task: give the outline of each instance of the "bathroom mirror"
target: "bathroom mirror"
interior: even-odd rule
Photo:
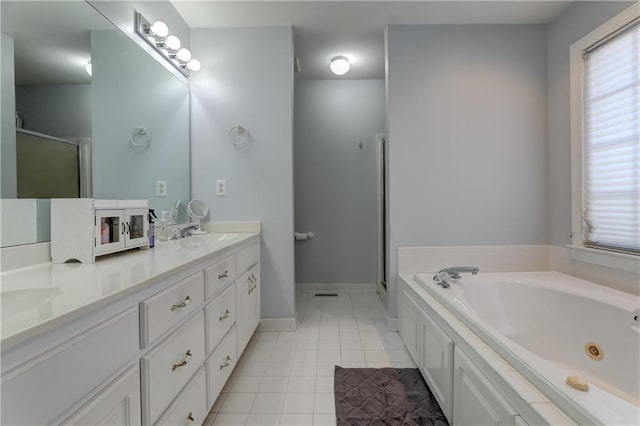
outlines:
[[[2,59],[2,176],[2,235],[8,227],[25,226],[11,233],[11,239],[0,241],[2,246],[49,241],[47,229],[32,233],[29,221],[6,221],[24,214],[41,224],[49,220],[47,198],[76,196],[109,199],[148,199],[150,207],[160,211],[170,209],[177,199],[190,199],[189,173],[189,88],[86,2],[74,1],[37,2],[1,1]],[[57,181],[58,174],[65,174],[65,190],[38,187]],[[160,181],[165,193],[157,196]],[[182,219],[186,219],[186,212],[181,212]],[[42,146],[49,147],[45,155]]]

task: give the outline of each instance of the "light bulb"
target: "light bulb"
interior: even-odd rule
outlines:
[[[167,24],[166,24],[162,21],[155,21],[151,26],[151,31],[158,36],[162,37],[166,37],[168,35],[169,31]]]
[[[201,68],[201,64],[199,60],[195,59],[191,59],[187,64],[187,68],[192,71],[199,71]]]
[[[92,76],[92,65],[90,61],[85,67],[85,71],[87,72],[89,76]]]
[[[349,71],[350,67],[350,63],[347,57],[343,56],[338,56],[331,59],[330,68],[333,73],[337,75],[344,75]]]
[[[177,36],[171,35],[169,36],[168,36],[165,42],[166,45],[169,49],[174,50],[178,50],[181,46],[181,42],[180,40]]]
[[[184,62],[188,62],[190,61],[192,56],[190,51],[185,48],[181,48],[176,54],[177,58],[181,61]]]

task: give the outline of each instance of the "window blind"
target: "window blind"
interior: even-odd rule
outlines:
[[[583,225],[585,245],[636,253],[640,253],[640,26],[638,21],[625,29],[584,51],[583,124]]]

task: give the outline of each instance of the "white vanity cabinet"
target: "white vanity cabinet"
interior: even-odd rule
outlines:
[[[2,374],[2,413],[1,424],[12,425],[33,425],[59,423],[61,418],[70,417],[65,412],[77,402],[98,389],[102,393],[110,387],[104,384],[111,381],[113,376],[136,356],[139,350],[138,317],[137,309],[131,308],[97,324],[88,330],[52,346],[40,353],[17,356],[18,361]],[[105,404],[104,411],[108,412],[122,405],[120,401],[131,395],[131,391],[125,388],[122,394],[111,390],[109,400],[99,402]],[[139,412],[140,401],[138,397],[131,405],[131,413]],[[102,412],[88,409],[77,418],[88,419],[92,413]],[[13,364],[15,361],[3,357],[3,368],[6,368],[6,362]],[[96,425],[101,419],[95,418]]]
[[[91,400],[69,418],[62,422],[63,425],[76,425],[80,426],[85,425],[107,426],[120,425],[139,425],[141,420],[140,397],[140,384],[139,367],[136,365],[130,368],[102,390]]]
[[[247,314],[237,316],[236,320],[237,330],[237,350],[239,354],[244,350],[259,323],[260,307],[260,282],[259,265],[254,265],[237,280],[236,285],[236,300],[239,312]]]
[[[516,420],[517,413],[508,403],[505,399],[474,364],[460,349],[456,348],[455,352],[454,395],[453,404],[456,408],[453,416],[453,424],[462,426],[493,425],[497,426],[506,425],[513,425]]]
[[[243,349],[258,325],[260,316],[259,279],[260,275],[260,255],[258,238],[249,235],[231,248],[199,256],[183,267],[171,269],[152,279],[137,291],[98,305],[94,311],[86,311],[60,326],[53,325],[49,332],[15,344],[9,349],[3,348],[1,424],[14,425],[56,424],[103,425],[201,424],[230,376]],[[124,267],[127,258],[108,259],[116,266]],[[243,348],[238,347],[237,329],[242,329]],[[177,248],[167,244],[168,256]],[[157,258],[157,253],[149,253],[149,258]]]
[[[51,255],[53,263],[64,263],[70,261],[78,261],[82,263],[95,263],[95,257],[120,251],[140,247],[149,247],[148,200],[102,200],[86,198],[79,199],[51,199]]]

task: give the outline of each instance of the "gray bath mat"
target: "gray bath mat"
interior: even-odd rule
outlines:
[[[411,368],[344,368],[335,366],[335,397],[337,426],[364,426],[401,425],[422,426],[426,425],[447,426],[447,421],[431,392],[417,369]]]

